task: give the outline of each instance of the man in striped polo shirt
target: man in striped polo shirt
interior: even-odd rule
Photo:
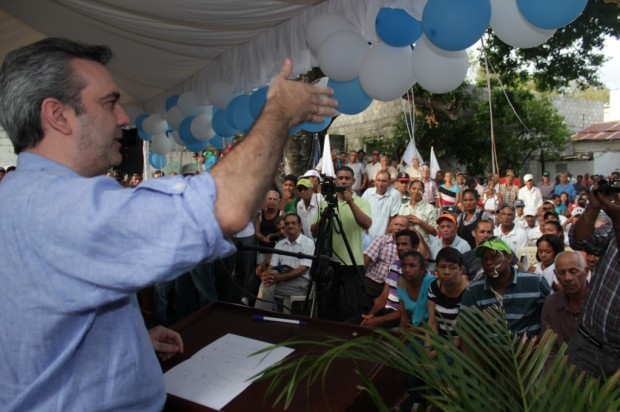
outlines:
[[[494,306],[499,306],[504,310],[509,330],[518,335],[526,334],[531,337],[538,334],[541,329],[541,312],[545,299],[550,293],[551,289],[544,277],[531,273],[520,271],[510,264],[512,254],[510,246],[501,239],[492,238],[484,241],[475,249],[475,255],[481,258],[483,271],[485,276],[475,281],[465,290],[461,302],[461,308],[475,307],[482,310]]]

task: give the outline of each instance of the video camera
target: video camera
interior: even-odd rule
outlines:
[[[330,176],[321,175],[321,193],[325,198],[329,204],[337,204],[336,198],[336,194],[340,192],[346,192],[346,186],[337,186],[335,182],[335,178]]]
[[[598,191],[603,194],[620,193],[620,179],[600,179],[598,182]]]

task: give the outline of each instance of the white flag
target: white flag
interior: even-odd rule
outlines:
[[[430,158],[430,162],[431,178],[435,178],[436,176],[437,171],[441,170],[438,162],[434,152],[434,148],[432,147],[431,146]]]
[[[401,159],[401,163],[403,162],[409,166],[412,166],[412,160],[415,156],[418,160],[418,164],[421,165],[423,164],[423,160],[416,147],[413,139],[410,139],[409,143]]]
[[[321,170],[321,173],[327,176],[336,177],[335,173],[331,154],[331,150],[329,136],[327,133],[325,136],[323,151]]]

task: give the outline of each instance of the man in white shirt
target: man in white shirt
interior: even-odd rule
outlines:
[[[268,266],[258,274],[261,279],[259,296],[262,300],[256,300],[255,307],[268,310],[281,311],[281,301],[287,296],[306,293],[310,283],[309,271],[313,260],[274,253]],[[276,244],[275,249],[290,252],[301,253],[307,255],[314,255],[314,241],[301,233],[302,227],[301,220],[298,215],[292,213],[285,216],[285,230],[287,237]]]
[[[375,181],[375,187],[366,190],[362,197],[370,204],[372,224],[367,232],[373,240],[385,234],[391,217],[397,215],[400,207],[401,201],[399,192],[390,186],[390,173],[382,169],[376,176]]]
[[[376,173],[381,169],[381,165],[379,161],[380,153],[376,150],[371,153],[371,161],[365,166],[365,170],[367,178],[367,187],[374,187],[374,178]]]
[[[494,229],[494,235],[505,241],[511,248],[514,253],[527,245],[527,234],[523,228],[515,224],[515,209],[511,206],[505,205],[500,209],[499,216],[500,225]]]
[[[359,197],[367,185],[367,177],[365,172],[365,168],[362,163],[358,161],[358,156],[356,151],[352,150],[349,154],[348,160],[346,165],[353,170],[354,174],[355,181],[352,188]]]
[[[300,217],[302,224],[303,234],[310,238],[313,238],[311,231],[311,225],[316,220],[316,216],[318,212],[318,206],[323,197],[319,194],[316,194],[312,183],[309,179],[303,178],[297,182],[297,193],[301,199],[297,204],[297,213]]]
[[[522,200],[526,207],[531,207],[536,208],[540,206],[543,202],[542,194],[539,188],[534,185],[534,178],[532,174],[526,174],[523,179],[526,184],[521,188],[519,190],[518,198]]]
[[[472,249],[471,248],[468,242],[457,235],[457,222],[455,217],[448,213],[444,213],[436,219],[438,238],[433,241],[430,246],[430,256],[433,261],[436,257],[438,252],[442,249],[447,247],[451,247],[456,249],[463,254]]]

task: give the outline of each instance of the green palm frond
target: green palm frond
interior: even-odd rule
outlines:
[[[350,340],[330,339],[318,343],[314,340],[289,340],[275,346],[293,347],[300,345],[310,345],[316,348],[311,354],[290,357],[266,370],[260,376],[260,380],[269,380],[267,398],[276,405],[282,402],[287,409],[298,390],[322,382],[336,358],[380,363],[415,376],[424,381],[428,401],[441,410],[450,411],[477,411],[481,410],[539,412],[560,411],[620,411],[620,371],[603,381],[577,373],[564,356],[565,345],[552,357],[557,336],[550,331],[534,339],[523,339],[514,335],[509,331],[503,311],[497,308],[490,308],[484,311],[462,312],[455,328],[466,348],[466,354],[448,340],[434,333],[428,328],[412,328],[405,333],[392,333],[382,330]],[[379,411],[388,411],[377,389],[359,368],[360,384],[369,394]],[[426,347],[430,342],[437,354],[436,359],[429,359]]]

